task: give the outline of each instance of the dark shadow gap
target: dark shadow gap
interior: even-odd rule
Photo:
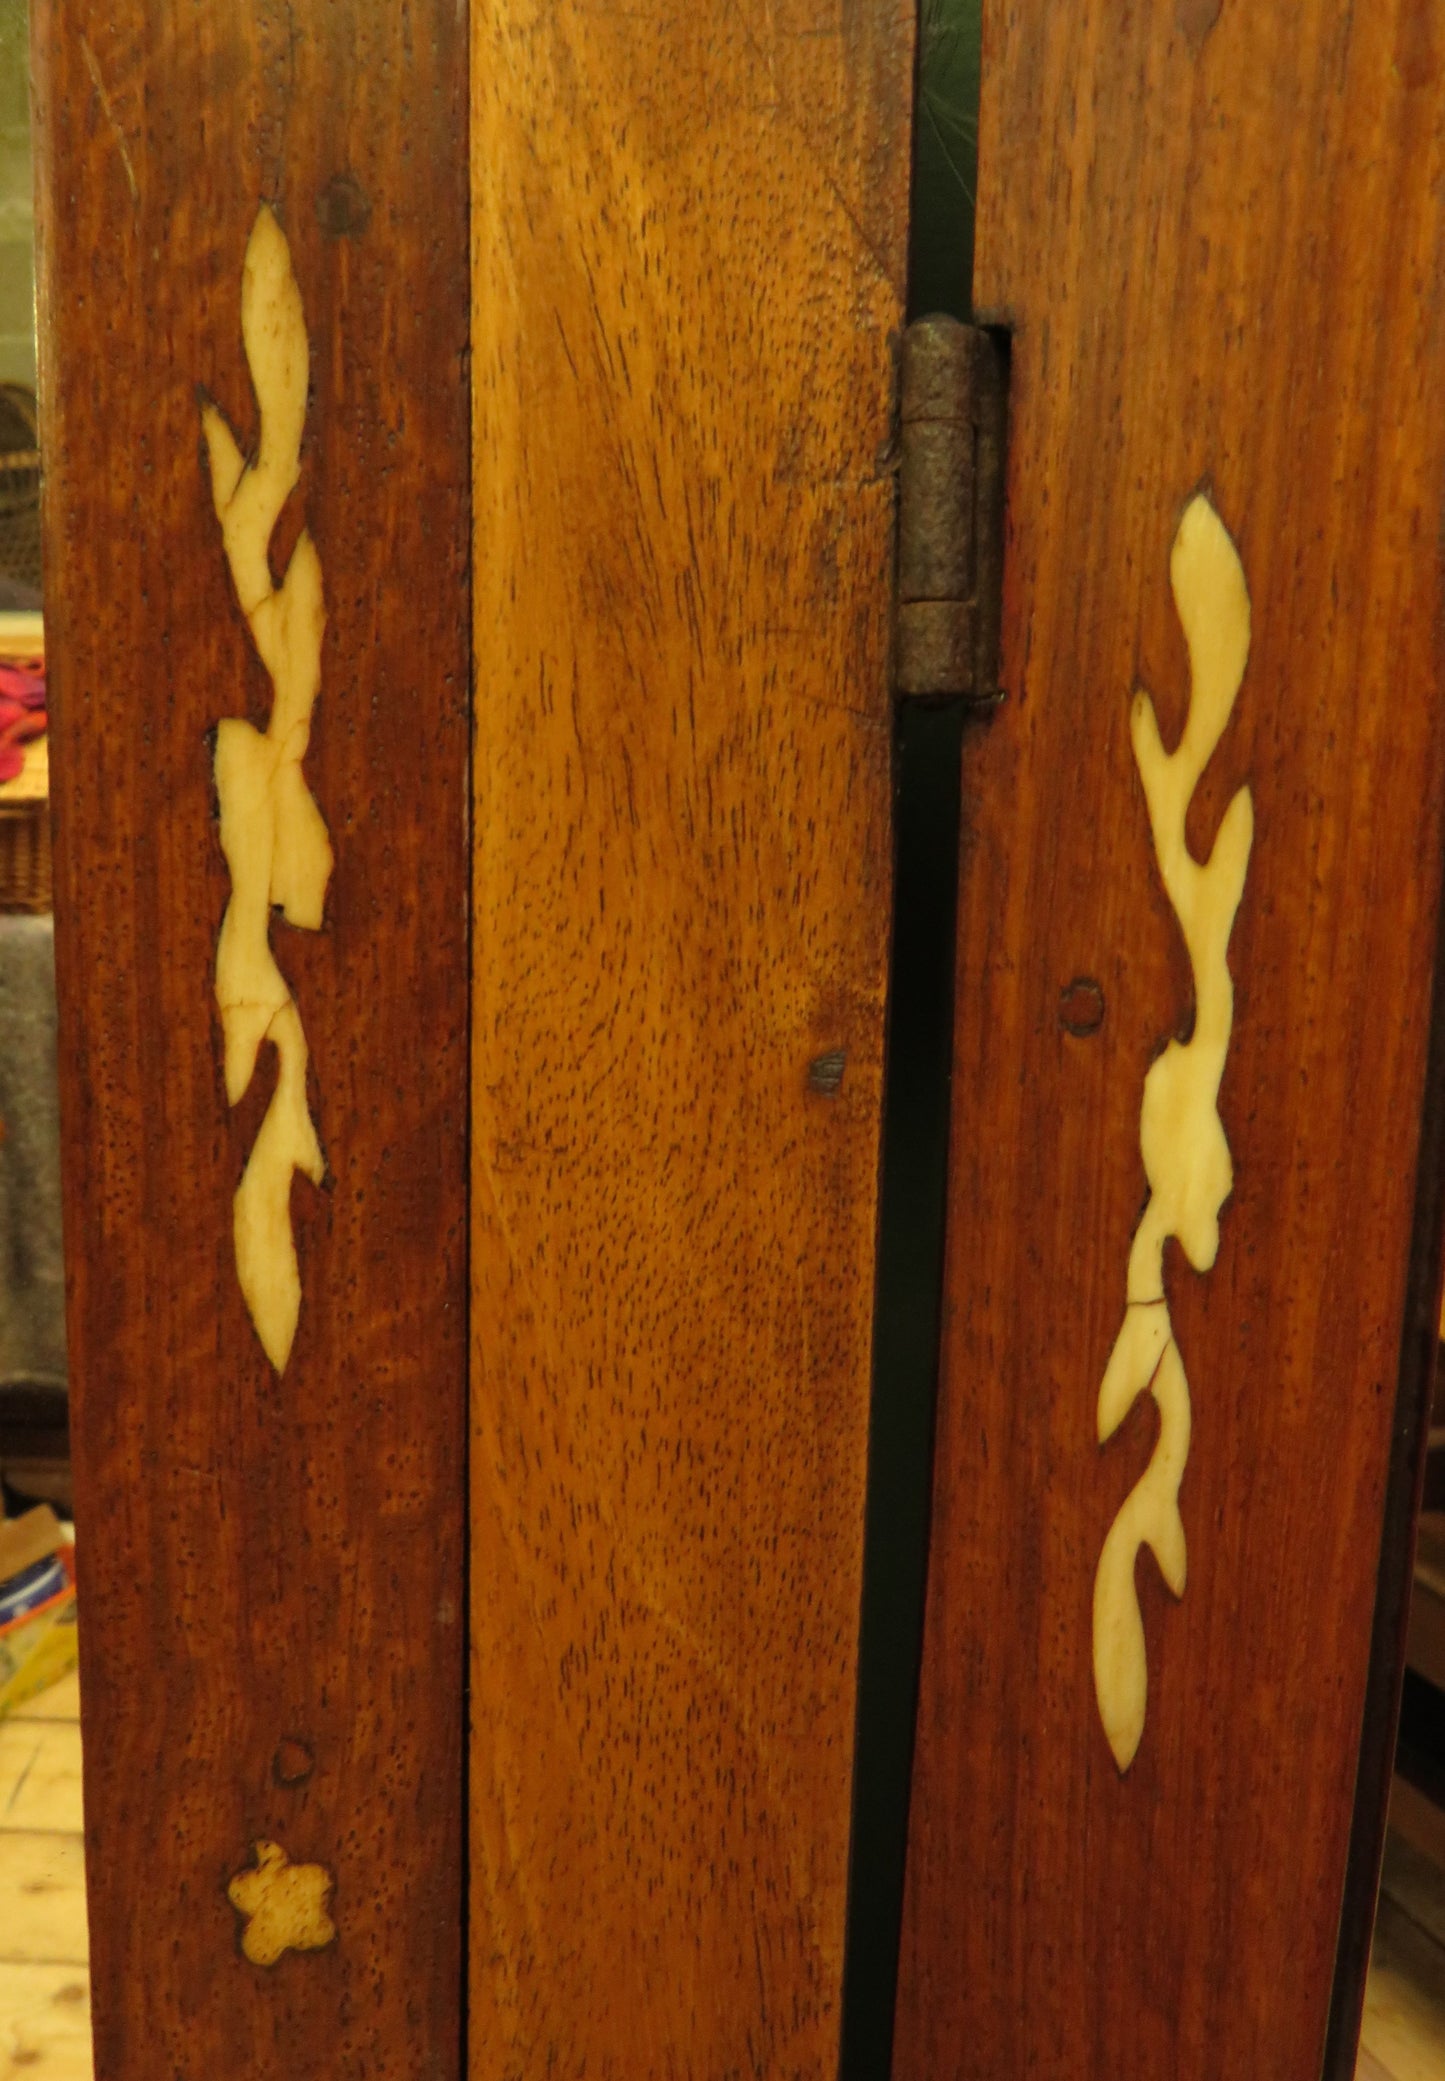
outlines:
[[[1375,1605],[1351,1830],[1322,2074],[1324,2081],[1353,2081],[1377,1903],[1405,1667],[1405,1644],[1435,1371],[1439,1355],[1442,1236],[1445,1232],[1445,920],[1438,928],[1422,1126],[1417,1156],[1416,1192]]]
[[[950,1094],[962,703],[902,709],[895,728],[895,913],[884,1128],[849,1891],[843,1986],[841,2081],[887,2081],[891,2053],[929,1536],[933,1440],[941,1318]]]
[[[902,705],[896,710],[893,747],[895,874],[854,1785],[841,2033],[840,2081],[887,2081],[891,2060],[928,1551],[934,1426],[941,1322],[951,1076],[963,702],[938,706]],[[921,0],[909,264],[909,319],[940,311],[968,320],[970,312],[979,68],[979,0]]]

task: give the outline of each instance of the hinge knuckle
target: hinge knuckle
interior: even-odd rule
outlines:
[[[904,334],[901,369],[901,437],[895,687],[900,696],[995,698],[1002,556],[1003,454],[1006,405],[1003,352],[991,334],[944,315],[914,322]]]

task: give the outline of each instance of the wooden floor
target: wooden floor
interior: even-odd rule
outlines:
[[[0,2081],[92,2081],[82,1842],[81,1759],[78,1682],[71,1676],[0,1724]],[[1367,1998],[1365,2028],[1356,2081],[1445,2081],[1445,1874],[1393,1836],[1389,1846]]]
[[[1445,2074],[1445,1873],[1395,1835],[1388,1842],[1366,2000],[1362,2053],[1356,2081],[1441,2081]]]
[[[92,2071],[82,1835],[81,1762],[78,1682],[72,1675],[0,1723],[0,2081],[90,2081]]]

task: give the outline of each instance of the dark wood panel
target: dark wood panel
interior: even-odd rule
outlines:
[[[932,1557],[895,2066],[899,2081],[1028,2074],[1063,2081],[1208,2081],[1233,2072],[1318,2081],[1329,2009],[1402,1341],[1439,1295],[1406,1297],[1440,885],[1442,742],[1440,517],[1445,495],[1445,343],[1441,330],[1444,16],[1430,7],[1077,6],[998,0],[986,14],[976,301],[1014,329],[1003,709],[966,744],[947,1307]],[[1192,1394],[1194,1427],[1181,1496],[1189,1581],[1176,1603],[1147,1551],[1137,1566],[1148,1654],[1148,1710],[1138,1756],[1122,1775],[1099,1724],[1091,1662],[1091,1600],[1102,1540],[1156,1442],[1148,1396],[1106,1447],[1096,1443],[1096,1398],[1124,1310],[1126,1258],[1148,1189],[1139,1145],[1143,1080],[1168,1040],[1191,1035],[1192,969],[1158,870],[1130,734],[1131,699],[1147,687],[1171,747],[1183,728],[1191,678],[1170,587],[1170,547],[1187,500],[1203,485],[1237,545],[1253,614],[1248,665],[1223,737],[1188,809],[1194,857],[1207,858],[1236,789],[1252,790],[1254,845],[1229,951],[1235,1008],[1219,1106],[1234,1165],[1216,1262],[1202,1275],[1170,1244],[1164,1283]],[[1060,1023],[1061,994],[1080,976],[1102,988],[1103,1024],[1078,1037]]]
[[[664,0],[637,15],[564,1],[553,7],[482,6],[474,38],[475,827],[471,2063],[473,2076],[831,2076],[837,2063],[864,1496],[889,883],[890,337],[901,320],[912,9]]]
[[[111,2081],[288,2074],[454,2077],[459,2065],[468,744],[465,15],[452,4],[163,5],[42,0],[33,10],[42,211],[41,327],[69,1313],[80,1546],[87,1825],[98,2071]],[[319,552],[327,615],[306,775],[336,853],[323,930],[272,921],[271,941],[303,1017],[328,1183],[291,1187],[303,1295],[295,1345],[279,1377],[264,1357],[236,1282],[230,1205],[275,1072],[228,1110],[213,989],[217,934],[230,889],[215,822],[210,732],[228,715],[264,726],[272,692],[233,594],[202,451],[197,385],[211,392],[246,447],[259,429],[241,338],[242,259],[263,199],[285,228],[311,349],[301,474],[271,549],[278,584],[303,522]],[[266,1841],[331,1876],[332,1943],[261,1968],[243,1957],[228,1885]]]

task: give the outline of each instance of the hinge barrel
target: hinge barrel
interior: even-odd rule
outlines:
[[[997,693],[1003,519],[1006,364],[1004,351],[991,334],[943,315],[916,321],[904,334],[901,374],[901,438],[895,686],[899,696],[993,700]]]

